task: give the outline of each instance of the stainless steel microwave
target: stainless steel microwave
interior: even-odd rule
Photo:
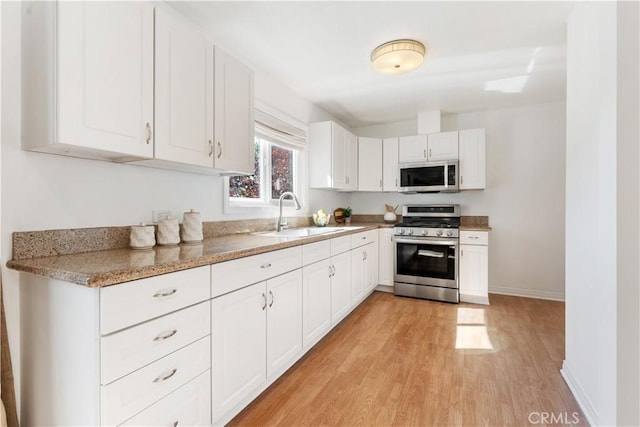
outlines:
[[[410,163],[399,163],[399,177],[400,179],[399,192],[411,193],[428,192],[459,192],[458,182],[459,176],[458,160],[448,160],[450,161]]]

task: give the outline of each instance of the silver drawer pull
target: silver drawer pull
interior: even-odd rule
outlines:
[[[479,236],[469,236],[470,239],[479,239]]]
[[[163,341],[173,336],[177,333],[177,329],[173,329],[173,330],[167,333],[156,336],[156,337],[152,340],[156,342]]]
[[[174,376],[177,371],[177,368],[174,368],[169,374],[162,376],[160,376],[153,380],[154,383],[159,383],[167,380]]]
[[[177,289],[173,288],[174,289],[168,290],[160,291],[153,295],[154,298],[165,297],[173,295],[177,292]]]
[[[262,264],[260,267],[264,269],[265,268],[269,268],[273,265],[270,263],[264,263],[266,264]]]

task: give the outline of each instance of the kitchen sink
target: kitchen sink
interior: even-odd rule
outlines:
[[[336,228],[305,227],[299,228],[286,229],[279,232],[277,231],[259,232],[254,233],[252,234],[267,237],[295,238],[302,237],[308,237],[342,231],[345,229],[341,228]]]

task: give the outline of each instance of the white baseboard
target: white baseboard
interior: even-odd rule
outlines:
[[[393,286],[381,285],[377,285],[375,289],[376,291],[380,291],[390,293],[394,293],[394,288]]]
[[[477,304],[489,305],[489,301],[488,296],[481,296],[465,294],[460,293],[460,302],[470,303]]]
[[[566,361],[564,359],[562,368],[559,370],[562,376],[587,420],[590,425],[594,426],[599,425],[599,417],[591,402],[573,375]]]
[[[565,301],[564,293],[559,292],[555,292],[532,290],[515,288],[503,287],[489,287],[489,293],[523,297],[541,299],[557,301]]]

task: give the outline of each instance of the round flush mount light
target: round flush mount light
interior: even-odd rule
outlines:
[[[417,41],[408,39],[401,39],[388,42],[376,47],[371,54],[371,59],[374,70],[382,74],[402,74],[414,70],[420,66],[423,62],[426,51],[425,46],[421,43]]]

